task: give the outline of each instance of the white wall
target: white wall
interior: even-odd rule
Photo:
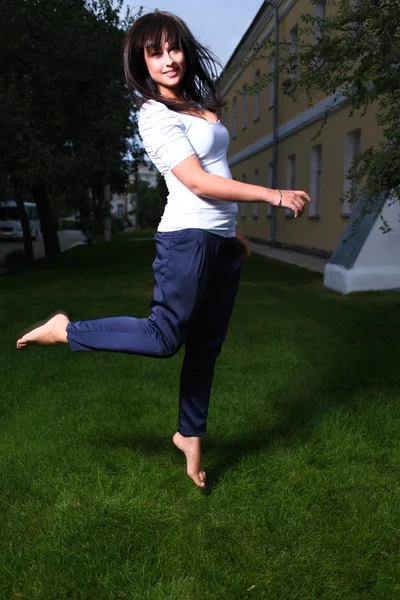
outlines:
[[[391,202],[389,199],[385,204],[382,213],[383,217],[394,230],[385,234],[379,229],[382,224],[382,220],[378,217],[365,244],[364,245],[356,261],[354,266],[359,268],[364,267],[379,267],[400,266],[400,201],[394,201],[390,207]]]
[[[339,264],[328,263],[325,268],[324,275],[324,284],[328,287],[342,293],[347,293],[355,291],[381,290],[390,289],[400,289],[400,200],[395,201],[388,199],[383,206],[381,214],[393,231],[385,233],[379,229],[383,223],[379,215],[375,221],[352,267],[348,268]]]

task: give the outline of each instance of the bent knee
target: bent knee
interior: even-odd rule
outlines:
[[[175,356],[178,352],[181,346],[181,345],[177,346],[179,345],[170,346],[167,345],[162,348],[160,355],[160,358],[171,358]]]
[[[180,349],[183,343],[180,333],[172,330],[170,331],[160,331],[160,329],[155,327],[153,323],[151,323],[151,333],[154,343],[154,356],[158,358],[170,358],[176,355]]]
[[[159,358],[171,358],[176,355],[182,346],[182,342],[178,341],[174,339],[167,339],[163,338],[165,339],[160,340],[160,351]]]

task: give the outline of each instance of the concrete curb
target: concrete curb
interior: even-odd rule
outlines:
[[[73,244],[72,245],[61,249],[61,252],[64,252],[73,248],[77,246],[83,245],[87,245],[87,242],[77,242]],[[97,242],[93,242],[91,243],[95,243]]]
[[[324,273],[325,266],[328,262],[329,259],[325,259],[320,257],[279,248],[252,242],[251,247],[252,251],[256,254],[264,256],[271,259],[296,265],[301,268],[303,268],[322,274]]]

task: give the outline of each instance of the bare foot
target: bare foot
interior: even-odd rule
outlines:
[[[62,343],[67,343],[67,336],[66,327],[69,322],[68,317],[64,314],[58,313],[42,325],[33,329],[18,340],[16,345],[18,349],[25,347],[28,343],[35,343],[44,345],[48,345]]]
[[[173,442],[177,448],[185,454],[187,462],[187,474],[194,482],[197,486],[202,488],[205,487],[206,475],[204,471],[201,467],[201,441],[199,437],[185,437],[178,432],[173,437]]]

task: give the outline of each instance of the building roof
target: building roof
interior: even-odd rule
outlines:
[[[221,84],[224,77],[227,72],[234,62],[246,41],[251,35],[256,26],[260,21],[263,15],[265,15],[269,8],[272,12],[272,6],[265,0],[253,19],[251,23],[245,32],[234,50],[220,74],[217,81],[217,86]],[[282,0],[277,0],[280,5]]]

